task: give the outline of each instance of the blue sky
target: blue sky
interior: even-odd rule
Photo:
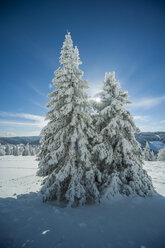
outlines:
[[[129,1],[125,0],[107,1],[92,1],[64,1],[46,1],[38,0],[10,1],[1,1],[0,12],[0,86],[0,136],[33,135],[38,135],[41,129],[45,123],[44,118],[46,111],[45,105],[48,101],[47,94],[53,90],[51,81],[54,76],[53,72],[59,67],[59,58],[61,49],[65,34],[68,29],[71,33],[74,44],[78,46],[82,63],[81,68],[84,72],[84,79],[88,79],[90,85],[89,94],[92,95],[98,91],[101,87],[101,81],[103,81],[105,72],[115,71],[117,80],[119,80],[123,89],[128,91],[132,104],[129,109],[134,117],[137,125],[142,131],[165,131],[165,27],[165,1],[144,1],[139,0]]]

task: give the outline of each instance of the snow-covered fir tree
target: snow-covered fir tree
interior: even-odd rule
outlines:
[[[97,128],[97,132],[102,135],[102,139],[99,145],[99,148],[102,144],[106,148],[103,154],[99,155],[98,145],[94,146],[93,151],[97,158],[97,163],[100,169],[103,170],[103,181],[101,185],[101,190],[105,197],[109,198],[113,195],[118,194],[126,194],[124,195],[136,194],[143,196],[152,194],[153,188],[151,179],[142,167],[143,163],[142,158],[142,151],[133,134],[139,131],[134,124],[133,119],[129,111],[124,108],[124,105],[128,104],[128,94],[120,88],[120,84],[115,80],[115,72],[110,73],[106,73],[102,92],[95,97],[100,98],[100,101],[97,100],[94,105],[95,110],[97,110],[97,114],[93,118],[94,124]]]
[[[14,145],[16,144],[8,144],[4,145],[0,144],[0,156],[8,155],[21,156],[19,155],[28,156],[34,156],[38,154],[40,149],[40,146],[39,145],[35,145],[25,144],[27,145],[20,144]]]
[[[4,156],[5,154],[5,147],[4,146],[0,144],[0,156]]]
[[[165,161],[165,148],[164,148],[160,150],[159,151],[157,159],[159,161]]]
[[[22,155],[25,156],[30,156],[31,155],[30,152],[30,148],[28,142],[25,147],[24,145],[24,149]]]
[[[34,151],[34,155],[38,155],[38,154],[40,151],[40,145],[37,145],[33,146]]]
[[[33,146],[31,145],[29,145],[29,152],[31,156],[34,156],[35,154],[35,150]]]
[[[19,150],[18,145],[14,145],[13,148],[13,154],[12,155],[17,156],[21,155],[19,154]]]
[[[145,149],[144,147],[143,154],[144,160],[149,161],[154,161],[155,160],[155,156],[152,150],[151,150],[148,142],[146,142]]]
[[[71,206],[75,206],[88,203],[98,202],[100,197],[99,191],[97,186],[101,177],[99,170],[92,164],[91,155],[92,148],[91,143],[95,133],[92,127],[92,120],[89,113],[90,110],[87,95],[85,91],[88,87],[88,83],[86,80],[82,80],[83,72],[78,68],[81,63],[77,47],[73,48],[73,43],[69,32],[65,37],[61,53],[60,60],[61,65],[55,72],[55,77],[53,80],[54,85],[57,89],[48,95],[51,99],[47,105],[50,109],[47,114],[47,118],[49,121],[46,127],[42,130],[41,151],[39,155],[39,168],[38,175],[45,177],[44,184],[41,190],[44,201],[51,200],[56,200],[60,202],[63,202]]]
[[[9,144],[7,144],[5,150],[5,155],[12,155],[12,146]]]
[[[146,144],[144,148],[143,153],[144,160],[149,161],[150,159],[150,149],[149,144],[147,141]]]

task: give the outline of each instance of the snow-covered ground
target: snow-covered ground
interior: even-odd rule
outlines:
[[[35,176],[37,170],[38,162],[36,161],[34,156],[2,156],[4,157],[0,157],[0,197],[4,198],[9,197],[17,197],[17,195],[24,194],[31,192],[35,192],[40,189],[40,186],[41,178]]]
[[[20,157],[6,156],[0,158],[0,248],[17,248],[21,247],[36,248],[99,248],[153,248],[165,248],[165,162],[146,162],[145,167],[151,177],[152,177],[154,186],[158,193],[152,197],[148,198],[133,197],[116,199],[93,206],[86,206],[78,208],[61,208],[55,205],[46,203],[42,203],[40,195],[37,192],[39,189],[42,180],[35,175],[37,168],[37,162],[34,157]]]
[[[152,178],[154,186],[157,192],[161,195],[165,197],[165,162],[159,161],[145,161],[145,166],[144,168],[146,169],[148,173]]]

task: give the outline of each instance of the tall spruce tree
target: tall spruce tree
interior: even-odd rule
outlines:
[[[105,74],[105,79],[103,83],[103,91],[97,95],[97,100],[99,96],[101,100],[100,102],[95,102],[94,107],[97,113],[93,118],[94,125],[97,127],[97,131],[101,134],[102,138],[101,142],[93,147],[93,152],[97,160],[98,167],[103,171],[103,182],[101,185],[101,192],[108,198],[116,194],[123,194],[128,195],[133,194],[137,194],[141,196],[149,195],[152,193],[153,189],[152,183],[150,178],[142,167],[143,163],[142,158],[142,152],[139,144],[134,137],[134,133],[138,132],[130,112],[125,109],[124,105],[128,104],[128,94],[120,88],[120,84],[116,82],[115,76],[115,72]],[[98,148],[104,145],[104,152],[103,156],[98,155],[100,152]]]
[[[95,135],[92,126],[92,120],[89,113],[90,110],[88,101],[88,97],[85,91],[88,87],[88,83],[86,80],[82,80],[83,72],[78,68],[81,63],[77,47],[73,48],[73,43],[69,32],[65,37],[61,53],[60,62],[63,65],[55,71],[55,77],[53,81],[56,90],[48,95],[51,99],[47,105],[50,109],[47,113],[47,118],[49,121],[46,127],[42,130],[41,151],[38,157],[40,161],[39,166],[38,175],[45,177],[44,184],[41,190],[44,201],[53,200],[66,203],[69,205],[74,206],[89,203],[98,202],[100,197],[97,185],[99,183],[101,176],[99,170],[92,164],[91,157],[92,146],[91,145],[91,141]]]

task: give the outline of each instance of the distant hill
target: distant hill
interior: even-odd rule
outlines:
[[[14,145],[18,144],[22,144],[26,145],[28,143],[32,145],[39,145],[39,143],[41,136],[23,136],[21,137],[0,137],[0,143],[4,145],[7,144],[14,144]]]
[[[151,149],[155,151],[156,152],[157,152],[161,149],[165,147],[165,132],[142,132],[138,134],[135,134],[135,136],[138,142],[141,144],[141,145],[143,149],[147,141],[149,144]]]
[[[156,152],[165,147],[165,132],[142,132],[138,134],[135,134],[135,136],[138,142],[141,144],[141,145],[143,149],[147,141],[148,143],[149,141],[150,148]],[[4,145],[8,143],[9,144],[24,144],[26,145],[28,143],[33,145],[37,145],[41,144],[39,143],[41,136],[28,136],[24,137],[0,137],[0,143]]]

